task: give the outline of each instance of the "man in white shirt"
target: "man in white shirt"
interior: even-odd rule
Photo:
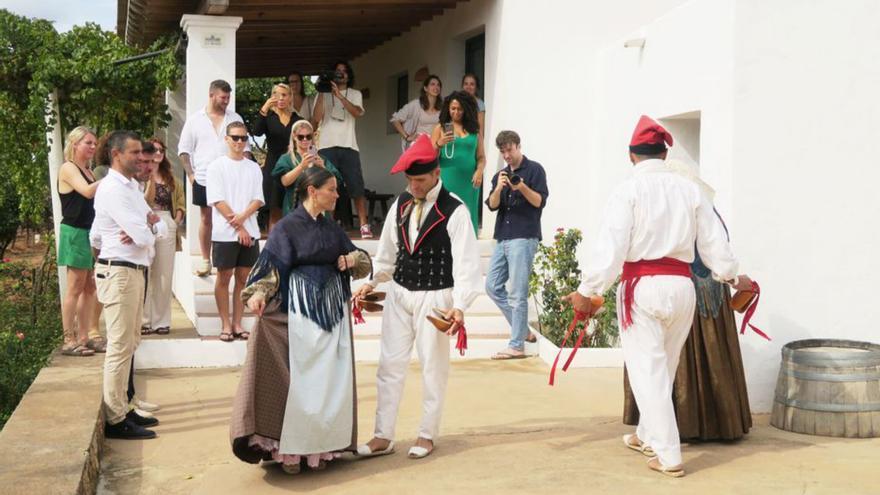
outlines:
[[[459,334],[457,348],[463,353],[466,344],[463,313],[480,293],[482,284],[477,243],[468,209],[442,185],[436,151],[427,135],[422,135],[401,156],[391,173],[405,172],[409,188],[394,203],[385,221],[374,263],[374,277],[357,291],[355,300],[368,294],[380,283],[389,282],[382,324],[379,366],[377,373],[377,406],[374,436],[367,444],[358,447],[358,454],[365,457],[393,453],[396,420],[412,349],[415,345],[422,367],[423,391],[423,414],[416,443],[408,452],[410,459],[423,458],[431,453],[438,435],[449,370],[450,336]],[[452,326],[441,332],[427,319],[441,316]]]
[[[241,322],[244,308],[240,296],[250,270],[258,258],[260,232],[255,213],[265,203],[262,187],[262,174],[258,164],[244,156],[248,135],[245,124],[235,121],[226,126],[226,138],[229,154],[218,158],[208,166],[206,199],[208,205],[213,206],[213,214],[211,239],[213,243],[213,264],[218,270],[215,286],[215,298],[222,323],[221,341],[230,342],[236,337],[246,340],[250,333],[242,329]],[[229,283],[234,274],[235,279],[233,293],[233,309],[231,322],[229,316]]]
[[[320,126],[320,136],[319,149],[325,157],[335,165],[342,175],[346,191],[350,197],[354,199],[360,223],[361,238],[368,239],[374,237],[367,216],[364,180],[355,131],[356,118],[363,116],[365,112],[360,91],[351,87],[354,83],[354,72],[348,62],[340,61],[334,64],[333,69],[335,77],[331,84],[332,94],[318,93],[311,120],[316,129]]]
[[[731,250],[723,227],[714,213],[712,205],[700,191],[696,184],[671,171],[664,163],[668,145],[672,146],[672,137],[662,126],[643,115],[637,126],[630,144],[630,159],[634,166],[634,175],[615,189],[610,196],[596,242],[579,289],[566,296],[576,310],[590,316],[600,308],[592,306],[589,297],[602,294],[622,271],[617,304],[621,344],[632,388],[641,416],[635,435],[625,435],[623,440],[627,447],[652,457],[647,464],[651,469],[673,477],[684,476],[677,425],[672,400],[672,386],[682,347],[692,324],[695,306],[695,291],[690,275],[690,264],[694,259],[695,242],[704,263],[721,279],[738,289],[751,288],[751,281],[746,275],[737,275],[738,263]]]
[[[195,269],[197,275],[205,276],[211,273],[211,253],[212,213],[211,208],[207,202],[205,189],[209,164],[219,157],[227,155],[227,146],[225,136],[227,125],[232,122],[244,122],[240,115],[228,109],[231,91],[229,83],[223,80],[215,80],[209,86],[209,102],[206,108],[202,109],[188,117],[181,132],[178,149],[182,164],[192,188],[192,203],[200,207],[199,243],[203,260]],[[245,142],[245,152],[250,148]]]
[[[151,262],[151,254],[156,238],[167,236],[167,226],[149,209],[134,177],[138,173],[141,151],[141,142],[137,135],[128,131],[114,131],[108,138],[107,145],[110,150],[111,168],[95,195],[95,218],[90,234],[91,246],[101,249],[95,271],[98,299],[103,306],[107,330],[107,348],[104,366],[103,396],[106,422],[105,433],[108,438],[141,439],[156,437],[154,432],[143,427],[158,424],[156,418],[144,418],[129,410],[129,400],[127,393],[134,350],[139,342],[147,268]]]

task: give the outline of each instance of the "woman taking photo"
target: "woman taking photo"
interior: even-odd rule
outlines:
[[[67,280],[65,296],[62,302],[62,320],[64,340],[62,354],[76,356],[91,356],[96,352],[88,346],[88,332],[92,327],[92,321],[97,303],[96,288],[94,277],[94,261],[89,239],[89,232],[95,216],[94,199],[98,184],[90,168],[91,162],[96,152],[97,140],[95,132],[86,127],[79,125],[68,134],[64,149],[65,162],[59,168],[58,188],[61,205],[62,217],[59,233],[57,265],[67,267]]]
[[[299,120],[294,124],[290,135],[289,152],[279,158],[272,173],[273,178],[279,181],[284,191],[282,198],[282,215],[286,215],[297,206],[296,192],[298,179],[305,170],[314,166],[325,168],[329,171],[341,182],[341,174],[330,161],[319,154],[312,125],[308,120]]]
[[[309,120],[311,117],[311,106],[312,102],[310,98],[306,96],[304,81],[304,77],[300,71],[293,71],[288,77],[288,84],[292,93],[291,107],[293,111],[299,118]]]
[[[276,225],[250,274],[241,296],[251,311],[260,316],[249,342],[246,360],[234,403],[230,435],[234,454],[248,464],[270,459],[282,464],[285,473],[298,474],[303,460],[311,469],[322,469],[327,461],[338,458],[344,450],[354,450],[357,438],[356,385],[354,377],[350,279],[369,275],[371,265],[367,253],[357,250],[340,226],[327,217],[327,212],[333,211],[338,197],[336,178],[324,168],[313,167],[303,172],[297,191],[301,204]]]
[[[484,101],[476,96],[480,86],[479,80],[475,74],[471,73],[466,73],[462,79],[462,90],[475,98],[477,105],[478,118],[480,131],[481,136],[485,135],[484,126],[486,109]]]
[[[173,176],[170,163],[166,157],[165,143],[155,136],[148,141],[155,146],[150,177],[146,184],[145,199],[152,209],[168,227],[168,235],[155,241],[155,257],[149,271],[149,279],[143,314],[142,326],[158,334],[166,335],[170,333],[171,315],[171,286],[175,254],[178,240],[177,231],[184,218],[186,206],[183,186],[181,182]]]
[[[402,149],[404,150],[421,134],[430,134],[438,122],[441,106],[440,94],[442,89],[442,84],[438,76],[432,74],[427,77],[423,84],[420,96],[403,106],[400,110],[393,114],[390,121],[402,138]]]
[[[435,128],[432,134],[432,142],[439,153],[439,161],[442,180],[446,189],[458,196],[469,210],[475,233],[478,229],[478,218],[480,206],[480,187],[482,183],[485,164],[485,158],[482,141],[479,134],[479,123],[477,117],[477,108],[475,99],[467,93],[457,90],[445,98],[439,119],[440,123]]]
[[[269,213],[268,227],[269,231],[282,216],[281,203],[284,192],[277,180],[273,178],[272,173],[278,160],[287,150],[292,125],[302,118],[293,112],[292,107],[291,88],[285,84],[275,84],[272,89],[271,96],[264,104],[260,110],[255,123],[253,135],[258,136],[265,136],[267,153],[262,169],[263,175],[263,190],[266,207]]]

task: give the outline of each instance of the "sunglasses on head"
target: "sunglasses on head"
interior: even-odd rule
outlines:
[[[246,135],[227,135],[229,138],[236,142],[244,142],[247,140],[248,136]]]
[[[312,140],[313,138],[313,134],[306,134],[302,135],[299,134],[295,135],[297,140],[302,141],[308,140]]]

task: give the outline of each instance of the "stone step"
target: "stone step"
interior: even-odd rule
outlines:
[[[135,365],[136,369],[223,367],[241,366],[244,362],[247,349],[247,342],[238,340],[228,343],[213,337],[205,338],[167,339],[142,340],[135,355]],[[463,357],[454,348],[454,338],[450,342],[450,355],[452,360],[473,359],[487,359],[506,346],[507,338],[468,338],[468,350]],[[355,339],[354,346],[355,360],[359,362],[378,362],[381,342],[376,338],[369,339]],[[525,350],[528,355],[538,355],[538,349],[536,344],[527,343]],[[417,360],[415,348],[410,359]]]
[[[472,314],[468,313],[465,317],[465,322],[469,337],[472,336],[476,337],[489,336],[496,338],[509,338],[509,325],[503,316],[490,314]],[[376,314],[364,313],[365,324],[355,324],[354,329],[355,338],[366,337],[377,337],[381,334],[382,322],[381,314]]]
[[[216,301],[213,294],[197,293],[195,296],[195,309],[198,316],[214,316],[218,315]],[[500,316],[501,314],[494,302],[484,293],[478,296],[468,309],[466,315],[477,314],[488,314]],[[245,315],[251,314],[247,307],[245,307]],[[230,309],[232,301],[230,296]]]

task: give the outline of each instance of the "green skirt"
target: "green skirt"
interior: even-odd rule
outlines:
[[[88,270],[92,270],[95,263],[90,244],[88,230],[70,226],[66,224],[60,224],[57,262],[58,266],[67,266],[73,268]]]

